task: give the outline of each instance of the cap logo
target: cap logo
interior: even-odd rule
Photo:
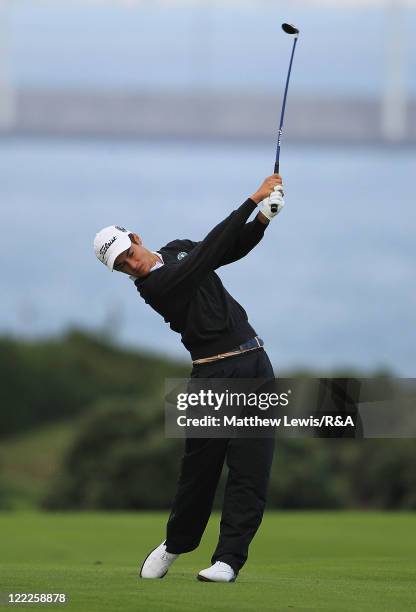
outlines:
[[[182,251],[177,254],[177,258],[178,260],[182,260],[183,258],[187,256],[188,253],[184,251]]]
[[[112,244],[116,241],[117,237],[115,236],[114,235],[111,239],[103,244],[100,249],[100,254],[102,258],[103,260],[105,256],[105,255]]]

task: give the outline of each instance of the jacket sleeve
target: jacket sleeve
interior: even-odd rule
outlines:
[[[233,247],[242,228],[257,205],[254,201],[248,199],[225,219],[211,230],[203,240],[197,243],[189,242],[193,248],[185,258],[170,268],[169,273],[164,280],[164,292],[181,287],[191,289],[199,284],[208,273],[223,265],[223,261]]]
[[[224,255],[218,267],[232,263],[246,256],[262,239],[267,225],[262,223],[256,218],[254,220],[246,224],[242,227],[237,235],[235,242],[230,247],[228,251]]]
[[[221,259],[217,268],[234,262],[246,256],[262,239],[267,225],[262,223],[255,218],[253,221],[247,223],[241,228],[237,234],[234,242],[230,241],[229,247],[227,251]],[[182,242],[184,247],[191,250],[201,243],[188,240],[183,240]]]

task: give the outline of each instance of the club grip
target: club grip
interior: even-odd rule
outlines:
[[[275,174],[279,174],[279,162],[277,162],[275,163],[274,172]],[[274,213],[277,212],[277,205],[273,204],[271,207],[271,211]]]

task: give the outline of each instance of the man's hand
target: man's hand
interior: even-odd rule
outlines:
[[[282,177],[278,174],[273,174],[264,180],[262,184],[259,188],[250,198],[257,204],[258,204],[270,196],[270,195],[274,190],[274,188],[282,184]]]
[[[262,201],[259,205],[260,209],[260,213],[269,221],[273,219],[276,215],[280,213],[284,206],[284,195],[283,188],[280,184],[274,188],[274,190],[270,196]]]

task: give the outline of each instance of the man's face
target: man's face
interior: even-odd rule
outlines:
[[[114,270],[119,271],[132,276],[141,277],[149,273],[151,268],[154,264],[154,260],[152,255],[142,244],[141,238],[136,234],[130,235],[131,242],[131,246],[117,257],[114,264]]]

